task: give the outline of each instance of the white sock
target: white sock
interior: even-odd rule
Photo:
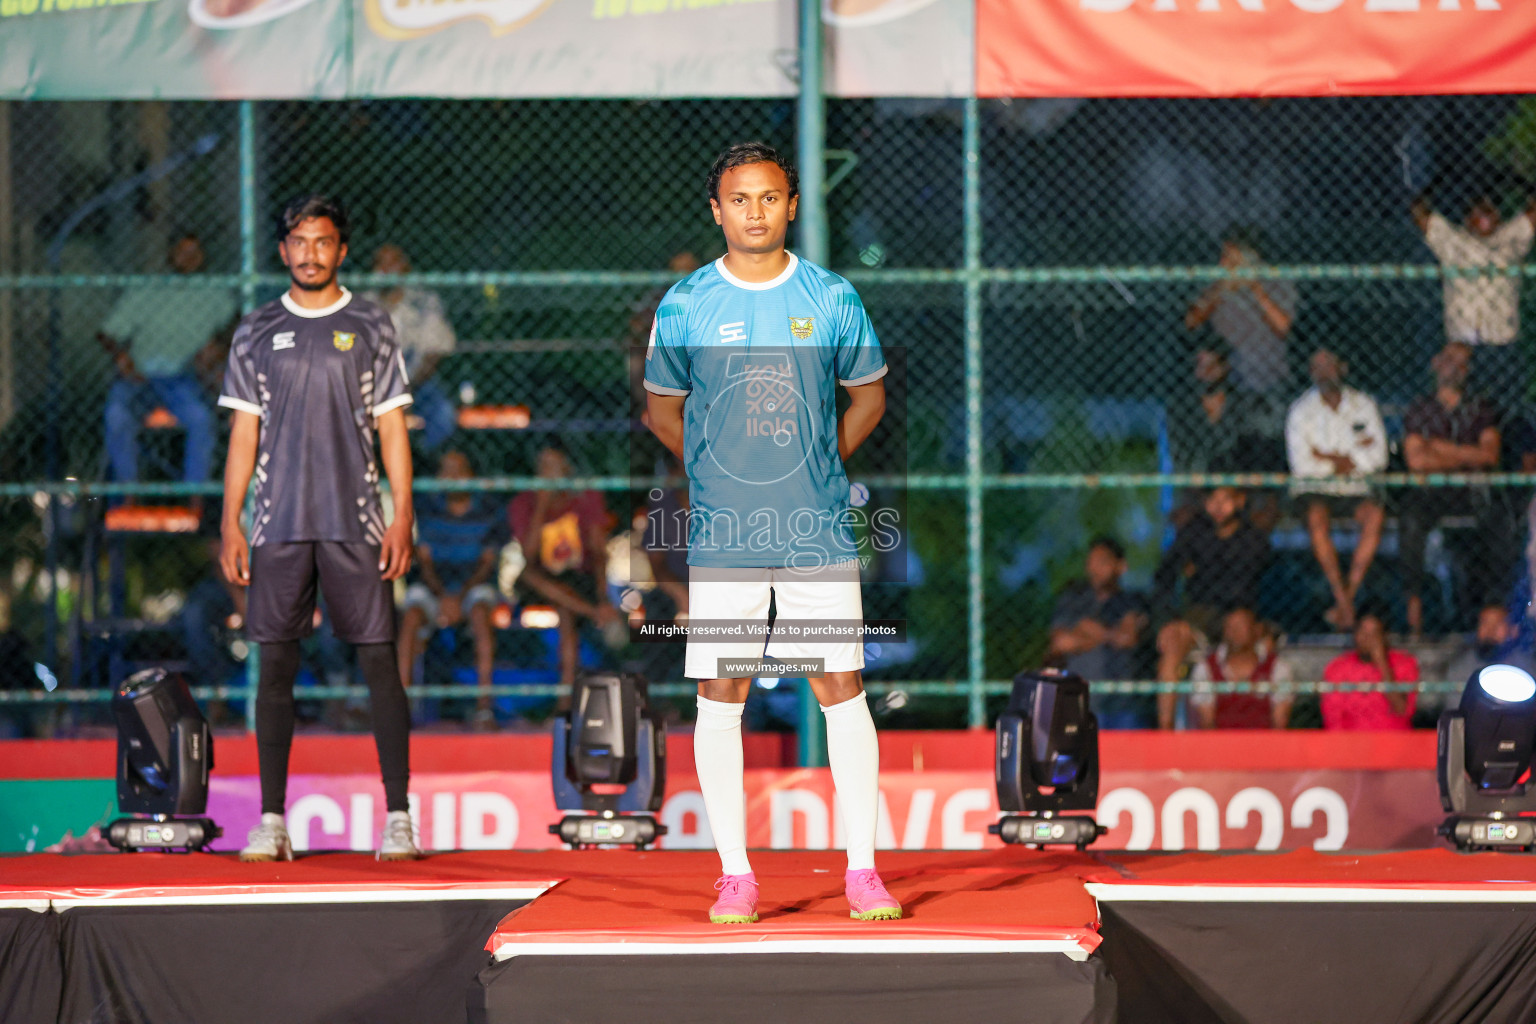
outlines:
[[[278,826],[286,828],[285,815],[273,813],[263,813],[261,816],[261,824],[269,826]]]
[[[741,727],[744,705],[712,701],[701,696],[696,699],[698,712],[694,735],[694,753],[697,773],[713,838],[721,859],[723,873],[733,875],[747,874],[752,870],[746,853],[744,771],[744,759]]]
[[[879,797],[878,776],[879,751],[876,732],[865,694],[861,692],[857,697],[830,707],[821,706],[826,723],[828,760],[844,823],[847,847],[848,867],[850,871],[873,869]]]

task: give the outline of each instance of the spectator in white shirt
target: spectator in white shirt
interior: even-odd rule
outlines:
[[[1520,277],[1497,272],[1475,275],[1446,277],[1443,284],[1445,329],[1447,342],[1462,342],[1474,347],[1473,383],[1477,388],[1509,407],[1525,401],[1529,373],[1518,345]],[[1536,199],[1518,216],[1503,222],[1497,205],[1486,194],[1474,199],[1460,227],[1432,209],[1426,196],[1419,196],[1410,210],[1428,245],[1443,267],[1467,268],[1510,267],[1522,262],[1536,236]]]
[[[1291,406],[1286,423],[1286,442],[1290,472],[1297,478],[1290,487],[1309,532],[1312,548],[1332,591],[1334,604],[1325,617],[1336,628],[1347,629],[1353,626],[1355,600],[1379,545],[1384,516],[1382,503],[1364,476],[1385,469],[1388,457],[1387,440],[1380,412],[1373,398],[1342,383],[1348,367],[1334,352],[1319,348],[1308,363],[1314,385]],[[1330,533],[1331,518],[1352,515],[1362,528],[1346,581]]]
[[[457,414],[449,396],[435,376],[439,363],[456,348],[456,337],[440,297],[434,292],[412,287],[397,286],[381,291],[366,292],[365,296],[383,307],[391,318],[405,363],[414,400],[410,411],[421,420],[423,446],[429,450],[438,450],[457,427]],[[375,252],[373,272],[383,274],[407,274],[411,269],[409,258],[400,246],[387,242]]]

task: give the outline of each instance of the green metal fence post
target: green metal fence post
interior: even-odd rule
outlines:
[[[813,262],[825,266],[829,258],[825,189],[825,99],[823,93],[823,42],[820,0],[799,0],[799,88],[797,118],[797,161],[800,178],[800,193],[797,212],[799,254]]]
[[[970,97],[965,100],[963,129],[965,305],[965,333],[964,338],[966,425],[967,584],[969,724],[972,728],[985,727],[985,663],[983,554],[982,403],[981,280],[981,238],[978,99]]]
[[[256,253],[256,200],[255,193],[256,175],[254,105],[249,99],[239,102],[239,206],[242,312],[247,313],[254,309],[257,278]],[[247,731],[255,731],[255,696],[259,679],[259,645],[248,644],[245,666],[247,693],[245,716]]]
[[[799,255],[817,264],[826,265],[829,259],[825,188],[825,99],[823,93],[823,42],[820,0],[799,0],[799,88],[797,118],[797,161],[800,178],[800,190],[797,213]],[[800,684],[800,703],[798,747],[801,767],[820,767],[826,764],[825,742],[818,702],[808,681]]]

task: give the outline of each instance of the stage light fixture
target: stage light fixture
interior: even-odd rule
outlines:
[[[1460,850],[1536,849],[1536,786],[1531,785],[1530,770],[1536,739],[1536,680],[1525,668],[1499,663],[1478,670],[1469,678],[1458,707],[1443,713],[1438,726],[1437,774],[1443,808],[1450,814],[1437,831]]]
[[[223,833],[212,820],[202,816],[206,808],[209,776],[213,763],[212,734],[183,677],[153,667],[126,678],[111,701],[118,732],[117,787],[119,809],[130,816],[113,822],[107,829],[108,842],[124,851],[197,851]]]
[[[1089,684],[1079,676],[1054,670],[1021,673],[1015,677],[1008,704],[997,722],[995,772],[998,801],[1004,816],[988,830],[1007,843],[1037,846],[1070,845],[1082,850],[1107,831],[1091,817],[1097,803],[1099,772],[1097,721],[1089,706]],[[1063,813],[1089,811],[1088,815]]]
[[[646,847],[667,831],[653,816],[661,807],[665,786],[665,731],[648,706],[647,683],[643,677],[631,674],[583,674],[573,687],[571,712],[555,719],[553,728],[552,779],[556,807],[563,811],[579,811],[550,826],[550,831],[572,848],[608,845]]]

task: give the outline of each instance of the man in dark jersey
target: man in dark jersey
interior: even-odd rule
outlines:
[[[409,710],[396,665],[393,581],[409,570],[412,548],[412,471],[404,409],[411,401],[405,368],[389,315],[339,285],[335,273],[347,254],[348,219],[339,202],[311,194],[290,202],[278,224],[279,252],[293,280],[286,294],[244,317],[234,335],[220,405],[234,411],[224,485],[221,564],[229,580],[249,587],[246,637],[261,646],[256,722],[263,814],[240,857],[250,862],[292,858],[292,845],[284,820],[289,755],[294,725],[293,688],[299,664],[299,641],[311,631],[318,582],[338,638],[356,645],[358,664],[369,689],[387,810],[378,856],[389,861],[419,857],[408,808]],[[390,484],[395,518],[386,526],[378,488],[380,461]],[[241,511],[253,474],[256,481],[248,538],[241,525]]]

